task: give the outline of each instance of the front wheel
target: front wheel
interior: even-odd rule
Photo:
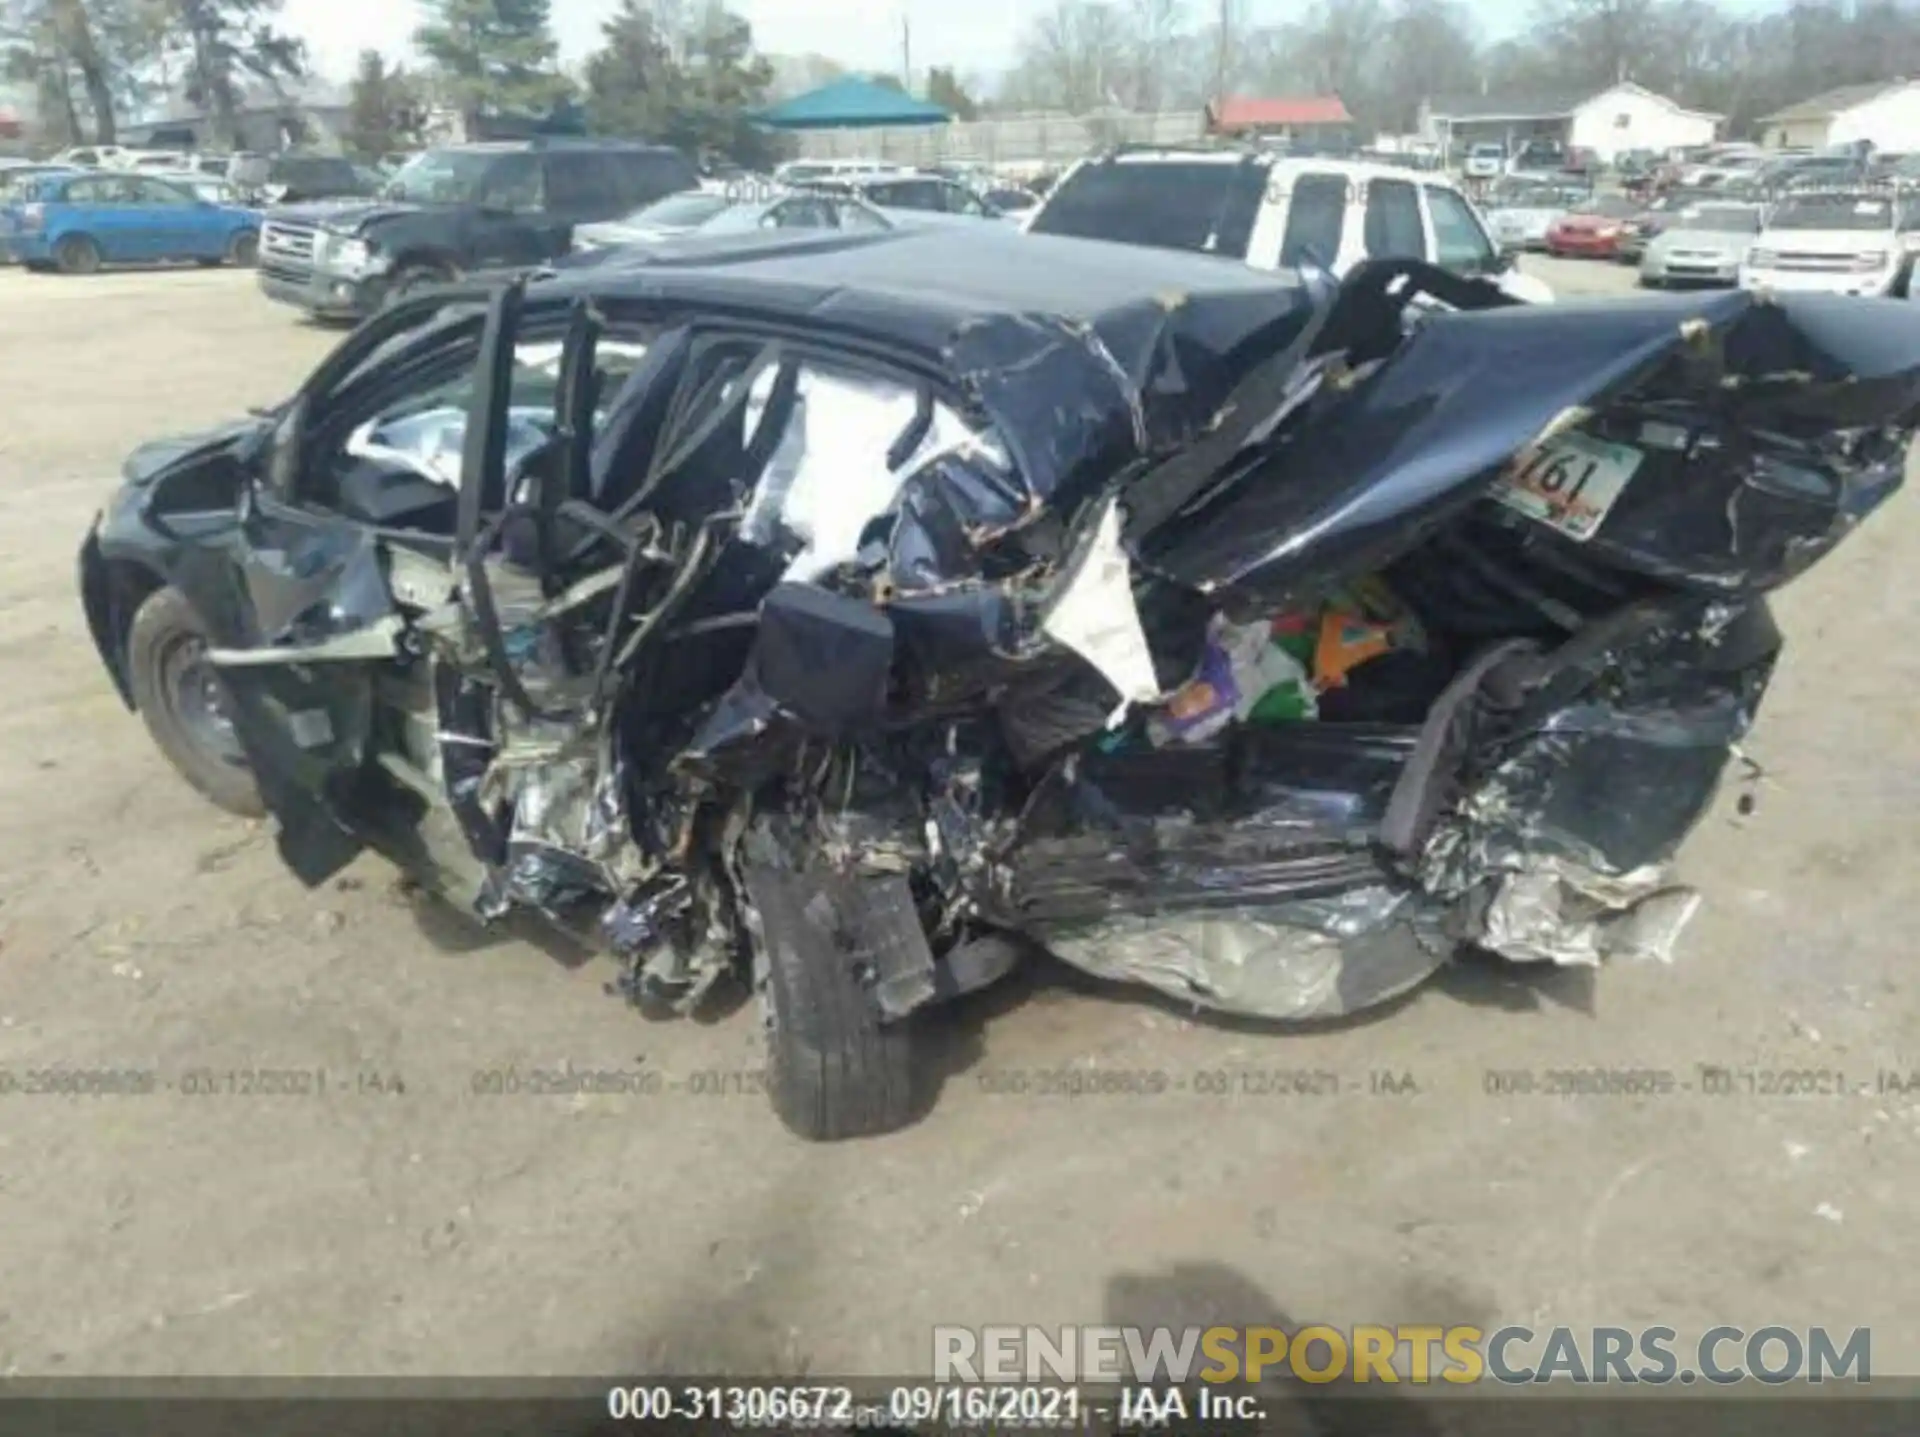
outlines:
[[[747,896],[757,916],[756,955],[767,1040],[767,1091],[777,1116],[793,1134],[813,1142],[883,1134],[908,1124],[915,1112],[915,1042],[909,1019],[882,1022],[871,994],[858,934],[849,932],[826,889],[801,870],[750,861],[746,873]]]
[[[234,235],[228,244],[225,256],[225,262],[235,267],[250,268],[257,264],[259,236],[255,231],[243,231]]]
[[[207,635],[201,619],[181,592],[164,587],[147,598],[134,617],[126,643],[127,677],[136,708],[156,745],[185,780],[219,808],[243,817],[264,817],[265,807],[230,719],[224,682],[207,658]]]

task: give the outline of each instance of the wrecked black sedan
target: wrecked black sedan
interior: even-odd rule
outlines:
[[[1414,262],[1288,282],[1204,258],[1051,237],[926,231],[743,240],[604,257],[494,290],[448,290],[402,302],[355,331],[286,404],[222,430],[140,449],[80,556],[86,614],[112,679],[182,775],[225,809],[272,815],[286,864],[314,885],[371,845],[483,920],[527,908],[598,937],[621,963],[621,988],[650,1013],[694,1012],[732,982],[760,996],[774,1106],[793,1130],[817,1139],[883,1131],[913,1114],[919,1014],[1002,977],[1034,950],[1197,1006],[1282,1020],[1344,1015],[1411,989],[1466,944],[1524,962],[1666,954],[1696,901],[1667,871],[1754,715],[1781,646],[1764,595],[1813,563],[1897,488],[1920,407],[1920,330],[1899,303],[1737,293],[1532,307]]]

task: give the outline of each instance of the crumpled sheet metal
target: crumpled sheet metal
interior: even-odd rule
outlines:
[[[621,770],[605,731],[538,722],[504,738],[479,784],[477,799],[487,813],[511,813],[506,837],[510,848],[551,850],[569,855],[595,869],[606,892],[623,892],[650,870],[633,838],[626,811]]]
[[[1275,1020],[1337,1019],[1410,991],[1448,961],[1453,946],[1441,931],[1437,910],[1411,889],[1372,885],[1328,897],[1242,909],[1118,915],[1088,925],[1040,935],[1049,950],[1070,965],[1099,978],[1145,986],[1198,1007]]]
[[[376,537],[364,526],[346,521],[286,523],[256,515],[243,525],[244,555],[239,567],[244,578],[251,631],[232,647],[253,647],[307,643],[344,635],[370,626],[394,613]]]
[[[1700,905],[1701,897],[1695,889],[1670,882],[1667,865],[1649,865],[1623,875],[1609,875],[1563,859],[1542,856],[1523,871],[1503,874],[1496,881],[1475,941],[1488,950],[1514,961],[1591,967],[1615,958],[1671,961],[1678,940]]]
[[[1406,546],[1408,534],[1471,501],[1506,462],[1561,424],[1644,392],[1720,408],[1734,430],[1816,431],[1897,421],[1920,405],[1920,329],[1904,301],[1821,302],[1817,295],[1767,302],[1736,292],[1705,297],[1665,297],[1432,314],[1372,377],[1306,412],[1260,459],[1199,509],[1142,536],[1135,554],[1159,573],[1204,591],[1272,592],[1324,573],[1357,571]]]
[[[1670,880],[1671,857],[1713,801],[1734,747],[1751,725],[1778,652],[1778,633],[1762,610],[1731,619],[1708,607],[1700,627],[1653,634],[1610,660],[1595,682],[1564,703],[1527,716],[1527,728],[1506,743],[1503,757],[1473,785],[1422,856],[1421,884],[1442,900],[1463,900],[1473,942],[1512,960],[1592,965],[1617,956],[1670,961],[1679,936],[1699,905],[1699,894]]]
[[[1326,295],[1316,288],[1275,288],[1257,295],[1161,295],[1110,314],[1097,326],[1079,325],[1048,316],[998,316],[963,325],[950,343],[947,361],[1008,445],[1033,502],[1065,511],[1132,461],[1171,454],[1221,422],[1252,355],[1291,355],[1293,343],[1308,333]]]

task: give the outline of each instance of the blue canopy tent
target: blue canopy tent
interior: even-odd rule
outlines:
[[[929,125],[944,124],[953,118],[948,111],[893,88],[851,75],[752,114],[754,123],[768,128],[787,131]]]

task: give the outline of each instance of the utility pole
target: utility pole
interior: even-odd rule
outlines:
[[[901,81],[905,92],[909,95],[913,93],[910,33],[910,23],[908,15],[903,8],[901,16],[901,62],[902,66]]]
[[[1224,102],[1226,95],[1230,56],[1232,9],[1232,0],[1219,0],[1218,19],[1218,40],[1213,91],[1215,102]]]

